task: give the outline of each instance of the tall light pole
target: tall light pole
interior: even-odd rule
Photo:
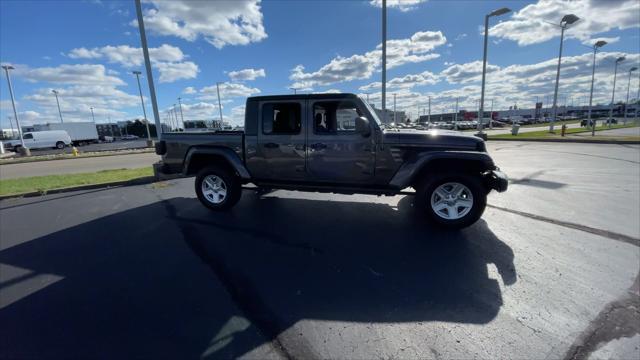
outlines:
[[[615,62],[614,73],[614,78],[612,94],[612,98],[610,106],[610,115],[608,120],[607,121],[609,127],[611,126],[612,118],[613,120],[613,115],[615,92],[616,82],[617,72],[617,68],[619,63],[625,60],[624,56],[617,58]]]
[[[587,124],[592,126],[592,136],[596,135],[595,134],[595,120],[593,123],[591,122],[592,108],[593,89],[595,73],[595,65],[597,49],[607,44],[607,41],[601,40],[594,44],[592,48],[594,52],[593,53],[592,76],[590,91],[589,102],[588,117]]]
[[[12,140],[15,134],[15,130],[13,126],[13,122],[11,120],[12,117],[11,116],[7,116],[8,119],[10,124],[11,130],[11,136]]]
[[[431,126],[431,98],[429,95],[428,100],[428,121],[429,129]]]
[[[293,87],[289,87],[289,89],[294,91],[294,95],[297,94],[297,88]]]
[[[367,104],[371,103],[369,101],[369,93],[366,94],[366,98]]]
[[[146,130],[147,132],[149,145],[151,145],[151,138],[150,133],[149,124],[146,113],[146,109],[144,103],[139,77],[142,73],[139,71],[132,71],[132,72],[136,77],[139,90],[139,95],[140,97],[143,114],[146,126]]]
[[[222,126],[223,120],[221,104],[220,92],[219,87],[220,82],[216,82],[217,94],[219,108],[220,122],[220,126]]]
[[[158,109],[156,96],[151,65],[147,43],[146,35],[143,18],[141,2],[140,0],[135,0],[136,10],[137,14],[138,26],[140,32],[141,42],[144,57],[148,83],[155,123],[158,140],[161,140],[161,128],[160,117]]]
[[[493,118],[492,116],[494,103],[494,99],[491,99],[490,115],[490,119],[489,123],[490,129],[494,129],[492,127]]]
[[[184,128],[185,128],[184,121],[183,112],[181,103],[181,99],[182,98],[178,97],[179,108],[181,116],[181,120],[183,127]]]
[[[94,108],[92,107],[90,107],[91,115],[92,115],[92,119],[95,125],[95,121],[94,110],[93,112]]]
[[[27,156],[29,153],[28,149],[25,145],[19,120],[17,113],[12,85],[11,80],[9,74],[9,70],[13,70],[15,68],[10,65],[3,65],[2,67],[5,71],[6,76],[8,84],[14,115],[16,121],[16,125],[18,129],[18,133],[21,143],[22,148],[25,149]]]
[[[59,115],[60,117],[61,123],[63,123],[63,119],[62,117],[61,110],[59,102],[58,95],[59,92],[56,90],[52,90],[52,92],[55,96],[57,104],[57,106],[59,111]]]
[[[456,97],[455,109],[454,120],[454,130],[458,130],[457,124],[458,110],[458,105],[459,97]]]
[[[394,114],[393,118],[394,120],[394,124],[395,122],[397,127],[397,121],[396,104],[396,95],[394,92],[393,97],[394,102],[393,104]]]
[[[485,16],[484,29],[484,42],[483,63],[481,93],[478,122],[478,134],[480,137],[484,137],[483,130],[482,131],[483,125],[484,100],[485,86],[486,74],[487,52],[488,34],[489,18],[505,14],[511,11],[510,9],[505,7],[496,10],[490,13]]]
[[[633,67],[629,69],[628,86],[626,100],[624,110],[625,108],[624,120],[623,120],[625,125],[626,125],[628,114],[629,95],[630,91],[630,84],[632,72],[638,69],[637,67]]]
[[[580,19],[575,14],[569,14],[564,16],[561,20],[559,25],[554,25],[561,27],[561,34],[560,45],[557,70],[553,104],[553,115],[550,124],[549,130],[551,133],[554,129],[554,124],[556,120],[557,116],[557,98],[559,85],[559,81],[561,65],[562,54],[564,33],[567,27]]]
[[[382,56],[381,83],[382,87],[381,91],[382,103],[381,105],[383,117],[382,122],[386,125],[386,55],[387,21],[387,11],[386,0],[382,0]]]

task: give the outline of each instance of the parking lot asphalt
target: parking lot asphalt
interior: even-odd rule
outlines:
[[[227,213],[211,213],[199,204],[193,195],[193,178],[146,185],[0,201],[0,358],[108,357],[183,358],[192,357],[223,358],[583,358],[594,357],[637,358],[640,353],[640,303],[638,289],[640,254],[637,225],[630,224],[640,202],[638,146],[510,143],[490,146],[491,155],[513,179],[508,193],[489,195],[490,206],[480,222],[460,232],[436,230],[416,216],[411,196],[382,197],[359,195],[352,196],[278,191],[260,196],[247,189],[237,207]]]

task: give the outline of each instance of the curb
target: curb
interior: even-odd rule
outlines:
[[[540,142],[563,143],[580,143],[603,144],[640,144],[640,141],[632,140],[600,140],[578,139],[528,139],[524,139],[512,138],[514,139],[506,138],[489,138],[488,141],[508,141],[531,142]]]
[[[128,180],[104,183],[83,185],[49,190],[45,191],[36,191],[20,194],[4,195],[0,195],[0,200],[4,200],[14,198],[26,198],[46,195],[63,193],[75,191],[114,187],[127,186],[140,185],[152,183],[158,181],[153,175],[145,177]]]
[[[70,160],[86,158],[102,157],[115,156],[128,155],[149,153],[153,153],[155,150],[152,148],[139,148],[145,151],[127,151],[117,152],[117,150],[106,150],[92,151],[90,155],[74,157],[57,157],[35,160],[19,159],[15,161],[2,161],[0,158],[0,165],[6,165],[28,163],[34,163],[46,161],[66,160]],[[104,154],[100,154],[100,152],[106,152],[109,151],[114,151],[114,153]]]

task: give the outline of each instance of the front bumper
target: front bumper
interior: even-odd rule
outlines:
[[[499,192],[503,192],[507,190],[508,186],[508,178],[506,174],[498,170],[493,170],[485,173],[484,176],[485,182],[488,188],[493,189]]]

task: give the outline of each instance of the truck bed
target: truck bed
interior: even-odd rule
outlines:
[[[207,132],[174,132],[162,134],[162,139],[166,145],[166,152],[163,156],[163,164],[174,172],[181,171],[185,158],[190,148],[197,146],[200,147],[223,147],[231,149],[238,154],[241,159],[244,159],[244,131],[211,131]]]

